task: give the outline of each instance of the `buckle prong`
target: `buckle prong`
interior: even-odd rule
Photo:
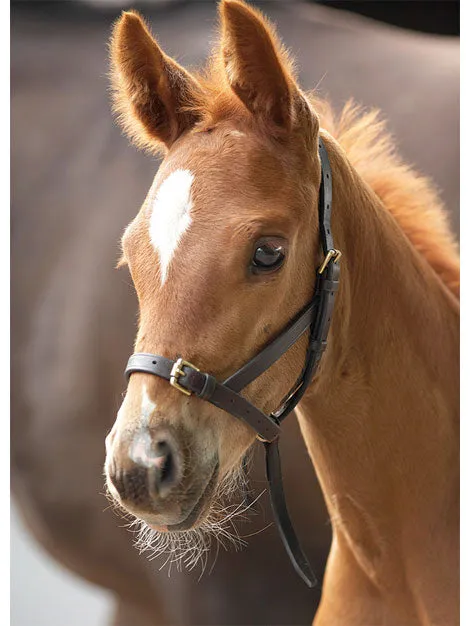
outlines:
[[[170,385],[177,389],[185,395],[190,396],[192,395],[192,392],[179,384],[179,380],[180,376],[184,376],[185,374],[184,370],[182,369],[184,366],[192,368],[194,370],[199,372],[200,370],[189,362],[179,357],[172,367],[170,374]]]
[[[338,262],[342,255],[342,254],[339,250],[335,249],[330,249],[327,253],[318,271],[319,274],[322,274],[332,259],[334,260],[334,264]]]

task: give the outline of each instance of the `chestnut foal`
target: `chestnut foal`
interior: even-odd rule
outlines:
[[[205,74],[192,75],[163,53],[136,12],[125,12],[115,26],[111,47],[115,104],[125,130],[138,145],[155,152],[165,148],[165,156],[143,207],[122,237],[123,261],[129,265],[141,310],[135,350],[175,359],[180,356],[223,381],[266,346],[312,298],[316,268],[320,266],[318,199],[320,183],[319,137],[331,162],[333,189],[332,231],[341,254],[341,280],[327,348],[313,381],[296,409],[302,432],[323,490],[333,526],[333,539],[316,626],[458,624],[459,353],[458,256],[438,200],[428,183],[400,162],[374,113],[360,117],[349,105],[337,121],[326,104],[306,96],[296,84],[290,60],[263,16],[241,1],[227,0],[220,3],[221,40]],[[184,537],[210,525],[220,488],[227,485],[256,436],[248,424],[152,374],[136,371],[130,378],[126,396],[107,440],[106,478],[109,490],[118,503],[159,536]],[[305,362],[306,336],[246,388],[245,397],[264,413],[275,410],[294,384]]]

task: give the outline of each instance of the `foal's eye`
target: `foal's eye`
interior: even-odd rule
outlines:
[[[273,272],[281,267],[285,258],[285,242],[280,238],[276,238],[263,238],[256,243],[251,264],[253,273]]]

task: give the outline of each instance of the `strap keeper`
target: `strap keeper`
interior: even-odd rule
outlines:
[[[315,339],[317,340],[312,341],[309,346],[310,351],[317,353],[321,353],[320,354],[324,352],[327,346],[327,340]]]
[[[204,385],[201,391],[198,395],[201,399],[207,400],[211,398],[215,390],[217,382],[215,378],[209,374],[205,374],[205,380]]]
[[[319,275],[318,279],[319,283],[318,290],[320,291],[337,292],[339,288],[339,280],[335,280],[329,279],[324,275]]]

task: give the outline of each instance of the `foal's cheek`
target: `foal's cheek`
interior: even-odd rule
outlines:
[[[240,465],[244,455],[255,441],[256,437],[254,431],[248,426],[230,417],[231,424],[227,427],[225,423],[219,430],[219,452],[220,474],[223,476]]]

